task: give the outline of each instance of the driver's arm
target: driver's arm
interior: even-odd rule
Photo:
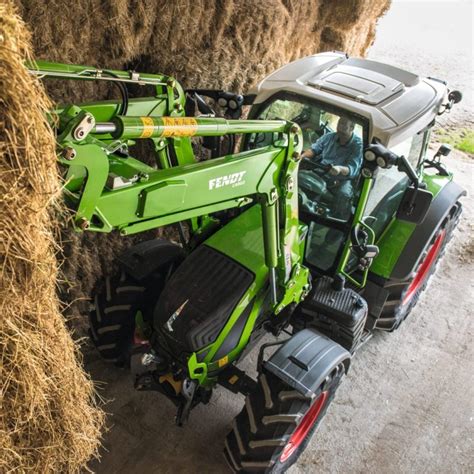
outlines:
[[[316,156],[310,147],[309,149],[305,150],[301,153],[301,158],[307,158],[311,159],[315,157]]]
[[[352,179],[356,177],[358,173],[362,163],[362,141],[358,136],[354,136],[352,144],[350,156],[346,162],[344,166],[340,165],[333,166],[329,172],[332,176],[344,176]]]
[[[302,155],[302,158],[309,158],[311,159],[319,155],[321,155],[324,149],[327,137],[327,135],[324,135],[318,139],[315,143],[313,143],[309,149],[303,151]]]
[[[363,149],[362,141],[359,137],[355,136],[354,138],[352,150],[351,157],[347,162],[346,165],[349,170],[348,177],[352,178],[356,177],[361,167],[362,163],[362,147]]]

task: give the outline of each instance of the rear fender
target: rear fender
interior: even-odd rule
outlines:
[[[131,247],[124,252],[118,259],[120,266],[131,276],[137,280],[140,281],[146,278],[159,268],[167,265],[173,262],[180,264],[185,257],[185,251],[179,246],[163,239],[155,239],[139,243]]]
[[[272,373],[306,397],[312,398],[328,375],[343,362],[346,374],[349,368],[351,357],[350,353],[340,345],[323,335],[312,329],[304,329],[294,335],[278,349],[264,365],[265,369]]]
[[[380,252],[370,268],[369,279],[375,282],[382,280],[407,281],[416,269],[425,248],[432,239],[436,231],[460,197],[467,193],[464,189],[453,181],[449,181],[437,189],[430,189],[435,196],[425,217],[418,225],[395,219],[382,235],[377,244],[379,246]]]
[[[415,229],[406,243],[390,275],[390,280],[400,281],[404,281],[408,279],[416,269],[425,248],[432,240],[437,230],[461,196],[465,195],[466,191],[459,185],[452,181],[449,181],[436,196],[431,205],[424,219]]]

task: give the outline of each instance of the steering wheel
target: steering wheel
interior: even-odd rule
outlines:
[[[305,191],[311,195],[321,195],[327,193],[327,186],[326,182],[323,177],[314,172],[310,170],[300,170],[298,174],[298,180],[299,186],[305,189]]]
[[[303,190],[306,195],[313,200],[318,200],[323,196],[327,194],[327,185],[326,180],[324,177],[329,171],[331,169],[331,165],[323,165],[316,161],[306,158],[302,161],[298,175],[299,188]]]
[[[300,170],[298,177],[298,195],[300,208],[312,214],[322,215],[326,215],[328,212],[331,199],[327,199],[329,198],[326,182],[322,177],[310,170]]]
[[[332,166],[330,165],[324,165],[320,163],[319,162],[309,158],[303,158],[303,159],[301,163],[300,168],[304,170],[310,170],[318,173],[318,175],[323,175],[327,174],[330,170]]]
[[[303,209],[307,212],[311,213],[315,213],[316,207],[315,203],[308,197],[306,191],[299,187],[298,192],[298,202],[300,209]]]

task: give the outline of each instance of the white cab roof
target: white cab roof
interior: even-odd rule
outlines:
[[[256,94],[255,104],[262,103],[277,92],[286,91],[315,99],[367,118],[370,124],[369,137],[370,141],[375,137],[388,146],[393,146],[429,125],[435,118],[447,91],[446,84],[436,79],[424,78],[395,67],[370,60],[348,57],[343,53],[334,52],[319,54],[303,58],[286,65],[264,79],[251,93]]]

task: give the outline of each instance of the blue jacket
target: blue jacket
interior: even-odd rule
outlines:
[[[320,163],[324,165],[347,166],[350,170],[348,176],[336,176],[335,178],[343,179],[354,178],[358,173],[362,163],[362,139],[353,133],[351,139],[344,145],[340,145],[336,131],[324,135],[317,140],[311,147],[316,156],[321,156]]]

